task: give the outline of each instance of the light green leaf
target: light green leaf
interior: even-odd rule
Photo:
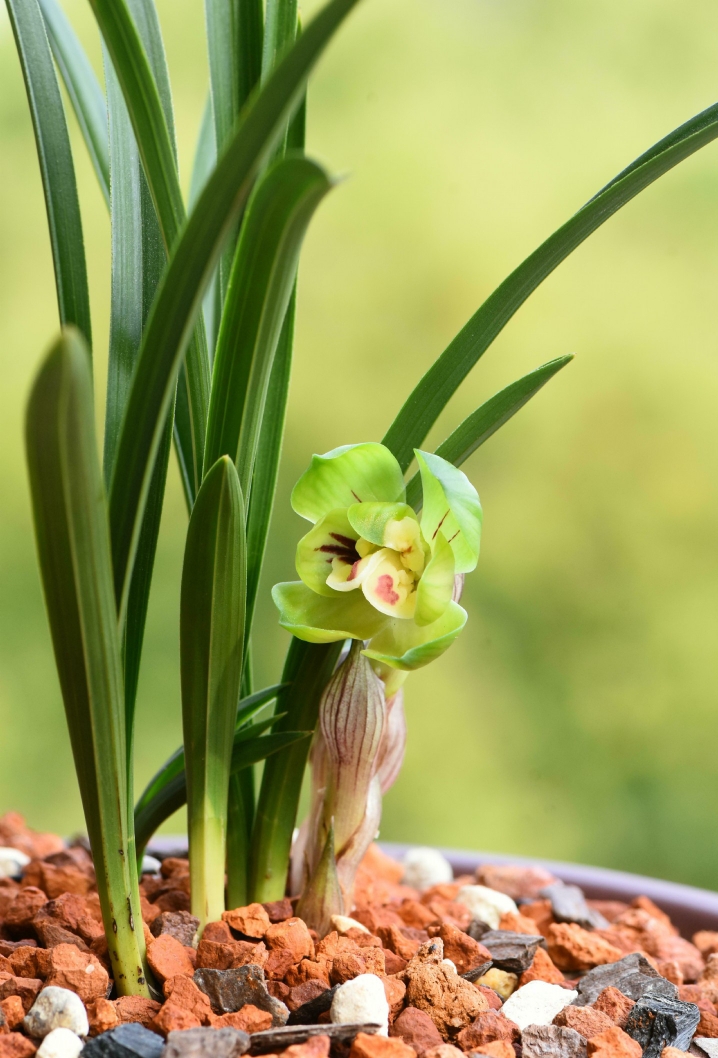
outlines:
[[[206,922],[219,919],[224,908],[224,871],[226,856],[227,804],[232,746],[242,674],[246,581],[245,511],[241,489],[233,462],[224,456],[208,471],[195,501],[187,533],[181,588],[180,639],[183,727],[187,783],[191,908],[203,928]]]
[[[273,165],[259,183],[248,205],[232,270],[215,357],[205,453],[206,465],[226,454],[235,460],[243,492],[249,495],[253,469],[273,359],[293,288],[299,252],[309,221],[319,203],[332,185],[324,169],[302,156],[285,157]]]
[[[306,586],[319,595],[336,599],[336,591],[326,585],[326,581],[332,570],[332,559],[338,557],[350,565],[359,558],[353,547],[358,535],[351,526],[345,509],[339,509],[330,512],[315,525],[298,543],[296,554],[296,570]]]
[[[454,642],[462,630],[467,620],[466,611],[455,602],[450,602],[442,616],[432,624],[419,626],[412,621],[394,619],[377,635],[370,641],[369,646],[363,653],[368,657],[394,668],[406,671],[412,671],[428,664],[443,654]]]
[[[97,453],[89,353],[79,332],[69,328],[49,353],[33,385],[27,413],[26,443],[37,546],[54,650],[89,838],[97,871],[97,884],[106,936],[113,938],[109,953],[119,992],[149,996],[144,968],[143,933],[132,926],[141,919],[127,781],[122,671],[113,586],[105,495]]]
[[[339,447],[321,456],[314,454],[308,469],[299,479],[292,492],[291,503],[296,513],[315,523],[330,511],[340,507],[347,508],[353,504],[374,501],[399,502],[404,500],[405,490],[402,472],[396,460],[386,447],[377,443],[370,442]]]
[[[110,495],[110,517],[116,592],[120,601],[125,599],[148,485],[165,418],[171,405],[175,382],[205,291],[225,239],[243,207],[254,178],[282,122],[302,90],[314,62],[357,0],[331,0],[305,31],[257,96],[246,106],[238,128],[204,190],[176,246],[158,292],[144,336],[121,433]]]
[[[454,588],[455,570],[454,554],[443,533],[439,531],[435,537],[432,554],[417,587],[417,598],[414,619],[418,625],[423,626],[431,624],[442,616],[451,600]]]
[[[590,235],[624,205],[666,172],[718,137],[718,104],[714,104],[672,132],[642,155],[600,191],[520,265],[489,297],[454,339],[413,390],[384,438],[384,443],[393,451],[405,471],[411,462],[414,447],[420,445],[448,402],[479,359],[519,308],[548,275]]]
[[[21,65],[32,118],[45,198],[53,260],[60,322],[63,326],[74,325],[79,329],[91,348],[91,319],[82,226],[73,160],[64,111],[42,14],[36,0],[6,0]]]
[[[546,383],[573,359],[572,353],[546,363],[497,393],[467,417],[448,438],[437,447],[436,454],[458,467],[481,445],[516,414]],[[407,501],[417,512],[422,506],[420,475],[417,471],[407,485]]]
[[[107,136],[107,110],[104,94],[85,52],[58,0],[39,0],[52,52],[66,89],[88,150],[105,200],[109,205],[110,193],[109,162]]]
[[[338,595],[331,599],[318,595],[301,582],[284,582],[275,585],[271,595],[280,613],[280,624],[298,638],[311,643],[330,643],[350,638],[369,639],[388,623],[388,618],[373,608],[359,591]]]
[[[470,572],[476,567],[479,555],[482,518],[482,512],[478,494],[464,474],[438,455],[417,451],[416,456],[422,481],[423,501],[421,524],[423,536],[432,546],[436,534],[441,530],[451,547],[455,557],[456,573]]]

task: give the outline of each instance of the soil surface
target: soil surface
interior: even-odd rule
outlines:
[[[290,1058],[460,1058],[465,1053],[503,1058],[659,1056],[674,1058],[683,1053],[718,1054],[718,933],[703,931],[684,939],[665,914],[644,895],[628,903],[584,900],[582,893],[534,867],[482,866],[476,874],[419,890],[403,884],[404,868],[373,845],[359,869],[350,916],[334,919],[336,928],[321,938],[294,914],[296,899],[232,909],[196,939],[197,920],[190,915],[188,860],[165,858],[159,873],[142,875],[140,890],[149,964],[157,987],[157,1000],[117,996],[112,982],[91,857],[81,842],[69,848],[58,836],[35,833],[14,813],[0,818],[0,846],[18,850],[30,859],[15,878],[0,878],[0,1058],[57,1058],[25,1019],[43,990],[53,985],[76,993],[87,1011],[91,1055],[150,1055],[152,1048],[116,1036],[120,1026],[139,1022],[173,1058],[188,1055],[278,1054]],[[346,983],[368,974],[381,981],[387,1029],[377,1031],[376,1008],[356,1000],[352,1027],[340,1025],[338,993]],[[236,1029],[229,1051],[223,1035],[187,1036],[173,1035],[199,1029]]]

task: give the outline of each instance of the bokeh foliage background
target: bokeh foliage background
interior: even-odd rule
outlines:
[[[718,888],[718,416],[718,146],[710,146],[666,177],[601,229],[536,293],[476,368],[432,438],[437,441],[481,400],[538,363],[572,350],[577,360],[467,465],[486,510],[483,555],[465,595],[471,623],[448,655],[406,685],[410,738],[404,773],[384,804],[383,838],[542,855],[624,868]],[[312,225],[303,257],[296,359],[282,478],[262,599],[257,665],[260,678],[276,677],[286,644],[267,595],[271,582],[293,576],[293,547],[303,528],[287,504],[290,489],[312,452],[381,436],[415,381],[489,292],[536,245],[635,155],[718,96],[718,8],[707,0],[686,5],[654,0],[364,0],[320,66],[310,94],[309,151],[349,178],[331,196]],[[0,808],[22,810],[34,825],[69,832],[82,822],[35,562],[22,443],[22,418],[30,379],[57,326],[48,238],[29,115],[5,11],[0,14]],[[137,774],[141,785],[180,740],[178,653],[179,576],[186,518],[177,475],[173,468],[161,537],[139,696]],[[169,52],[185,185],[205,92],[201,0],[157,0]],[[109,289],[109,221],[73,122],[94,312],[98,394],[103,392]],[[99,67],[99,50],[86,0],[64,1]]]

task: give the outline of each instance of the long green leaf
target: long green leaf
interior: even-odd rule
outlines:
[[[93,9],[120,83],[134,131],[145,175],[155,207],[166,252],[170,252],[186,219],[177,169],[171,97],[164,48],[153,0],[91,0]],[[178,412],[175,430],[182,479],[190,508],[200,484],[209,390],[209,365],[203,321],[199,320],[196,332],[178,379]]]
[[[71,149],[62,101],[41,11],[36,0],[6,0],[7,6],[21,64],[33,123],[47,212],[54,267],[60,321],[62,325],[75,325],[91,347],[91,321],[82,225]]]
[[[284,320],[272,367],[253,471],[247,526],[248,571],[247,578],[247,630],[251,631],[255,604],[273,509],[282,447],[291,374],[296,306],[296,283]],[[303,151],[305,146],[306,94],[289,126],[287,150]]]
[[[459,333],[414,389],[382,441],[393,451],[403,468],[407,469],[413,457],[414,448],[419,447],[441,412],[466,376],[517,310],[549,274],[604,222],[654,181],[718,136],[718,104],[715,104],[675,130],[641,156],[606,186],[520,265],[489,297]]]
[[[309,750],[308,742],[295,745],[270,759],[265,766],[256,811],[249,872],[249,899],[264,902],[281,899],[285,892],[287,870],[300,793]],[[316,726],[321,695],[334,669],[342,648],[342,643],[308,644],[293,637],[285,662],[283,678],[289,686],[278,697],[277,710],[286,714],[277,726],[277,733],[293,730],[313,732]]]
[[[298,11],[297,0],[267,0],[265,27],[261,66],[262,82],[266,81],[283,55],[295,40],[298,23]]]
[[[275,496],[283,439],[292,361],[296,298],[296,291],[292,296],[284,321],[272,366],[254,467],[247,525],[247,628],[251,628]]]
[[[217,156],[211,94],[208,94],[195,150],[189,190],[189,209],[193,208],[216,164]],[[222,303],[220,299],[219,279],[216,270],[213,274],[203,301],[203,316],[210,366],[213,362],[215,345],[221,317]]]
[[[263,88],[246,107],[240,124],[200,198],[174,250],[156,298],[144,337],[122,428],[110,496],[110,518],[117,599],[125,600],[149,480],[164,422],[172,399],[174,384],[208,282],[222,246],[246,200],[254,178],[292,106],[299,100],[310,70],[332,35],[359,0],[331,0],[305,31]]]
[[[143,173],[133,131],[112,63],[106,58],[105,67],[110,137],[112,272],[110,335],[105,425],[104,468],[106,483],[110,481],[119,430],[147,316],[165,265],[165,253],[154,208]],[[162,509],[173,422],[169,418],[157,457],[144,515],[129,595],[127,617],[123,630],[123,649],[128,785],[131,791],[135,705],[146,617]]]
[[[104,94],[85,52],[58,0],[39,0],[51,49],[88,149],[103,194],[108,205],[110,198],[110,186],[107,126],[107,110]]]
[[[210,80],[217,153],[221,153],[232,134],[242,108],[260,79],[263,35],[263,0],[205,0],[205,14],[207,29]],[[236,243],[236,232],[229,238],[220,263],[218,297],[222,306],[226,294]]]
[[[208,921],[218,920],[224,908],[224,870],[226,858],[227,805],[233,738],[242,674],[246,585],[246,552],[244,499],[234,463],[225,455],[207,472],[193,508],[187,534],[182,579],[180,619],[180,647],[183,727],[187,788],[189,847],[192,913],[200,919],[200,931]]]
[[[184,806],[187,801],[186,780],[184,768],[149,801],[145,803],[135,814],[135,828],[138,851],[143,849],[156,831],[173,813]],[[240,741],[233,749],[231,771],[233,775],[242,770],[269,757],[290,745],[300,742],[309,738],[308,732],[284,732]]]
[[[33,387],[27,412],[26,441],[35,528],[44,590],[57,666],[88,831],[96,869],[99,896],[115,981],[121,994],[149,995],[144,970],[144,943],[128,801],[121,660],[114,597],[106,503],[97,454],[89,353],[78,331],[68,328],[45,360]]]
[[[249,495],[257,446],[273,359],[293,288],[300,248],[310,220],[319,203],[333,185],[322,167],[302,156],[289,156],[275,163],[261,179],[248,206],[233,267],[216,351],[205,454],[206,467],[225,454],[235,461],[244,495]]]
[[[573,354],[568,354],[546,363],[497,393],[467,417],[451,435],[436,448],[436,454],[458,467],[480,446],[516,414],[547,382],[573,359]],[[418,511],[421,500],[422,489],[420,476],[417,472],[407,484],[406,502]]]

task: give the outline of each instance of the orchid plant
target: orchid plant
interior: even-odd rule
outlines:
[[[672,132],[621,172],[537,249],[492,293],[415,387],[382,439],[315,456],[291,495],[294,509],[313,525],[297,546],[298,583],[276,585],[273,598],[291,638],[280,684],[254,688],[251,657],[254,612],[276,485],[291,370],[298,261],[306,226],[334,182],[304,151],[307,77],[327,45],[359,0],[331,0],[302,28],[295,0],[205,0],[210,82],[187,202],[181,194],[171,91],[155,0],[89,0],[104,44],[104,88],[58,0],[6,0],[28,95],[44,188],[61,331],[41,365],[28,403],[26,437],[32,503],[41,575],[115,983],[120,994],[150,994],[137,882],[143,850],[156,829],[177,809],[187,804],[192,908],[202,928],[229,906],[284,897],[301,786],[311,752],[313,804],[295,847],[292,875],[305,917],[322,930],[349,903],[356,865],[378,826],[382,796],[399,772],[406,736],[403,683],[407,674],[440,656],[463,630],[467,615],[459,604],[463,577],[478,561],[481,521],[480,499],[459,467],[571,360],[568,355],[550,361],[481,404],[433,453],[419,448],[463,380],[532,291],[602,223],[664,173],[718,136],[718,106],[711,107]],[[180,625],[183,742],[135,801],[133,790],[133,730],[144,629],[168,465],[174,444],[189,514],[182,579]],[[92,324],[80,209],[60,78],[77,119],[110,215],[112,300],[102,461],[95,431]],[[254,764],[265,761],[260,786],[255,788]]]

